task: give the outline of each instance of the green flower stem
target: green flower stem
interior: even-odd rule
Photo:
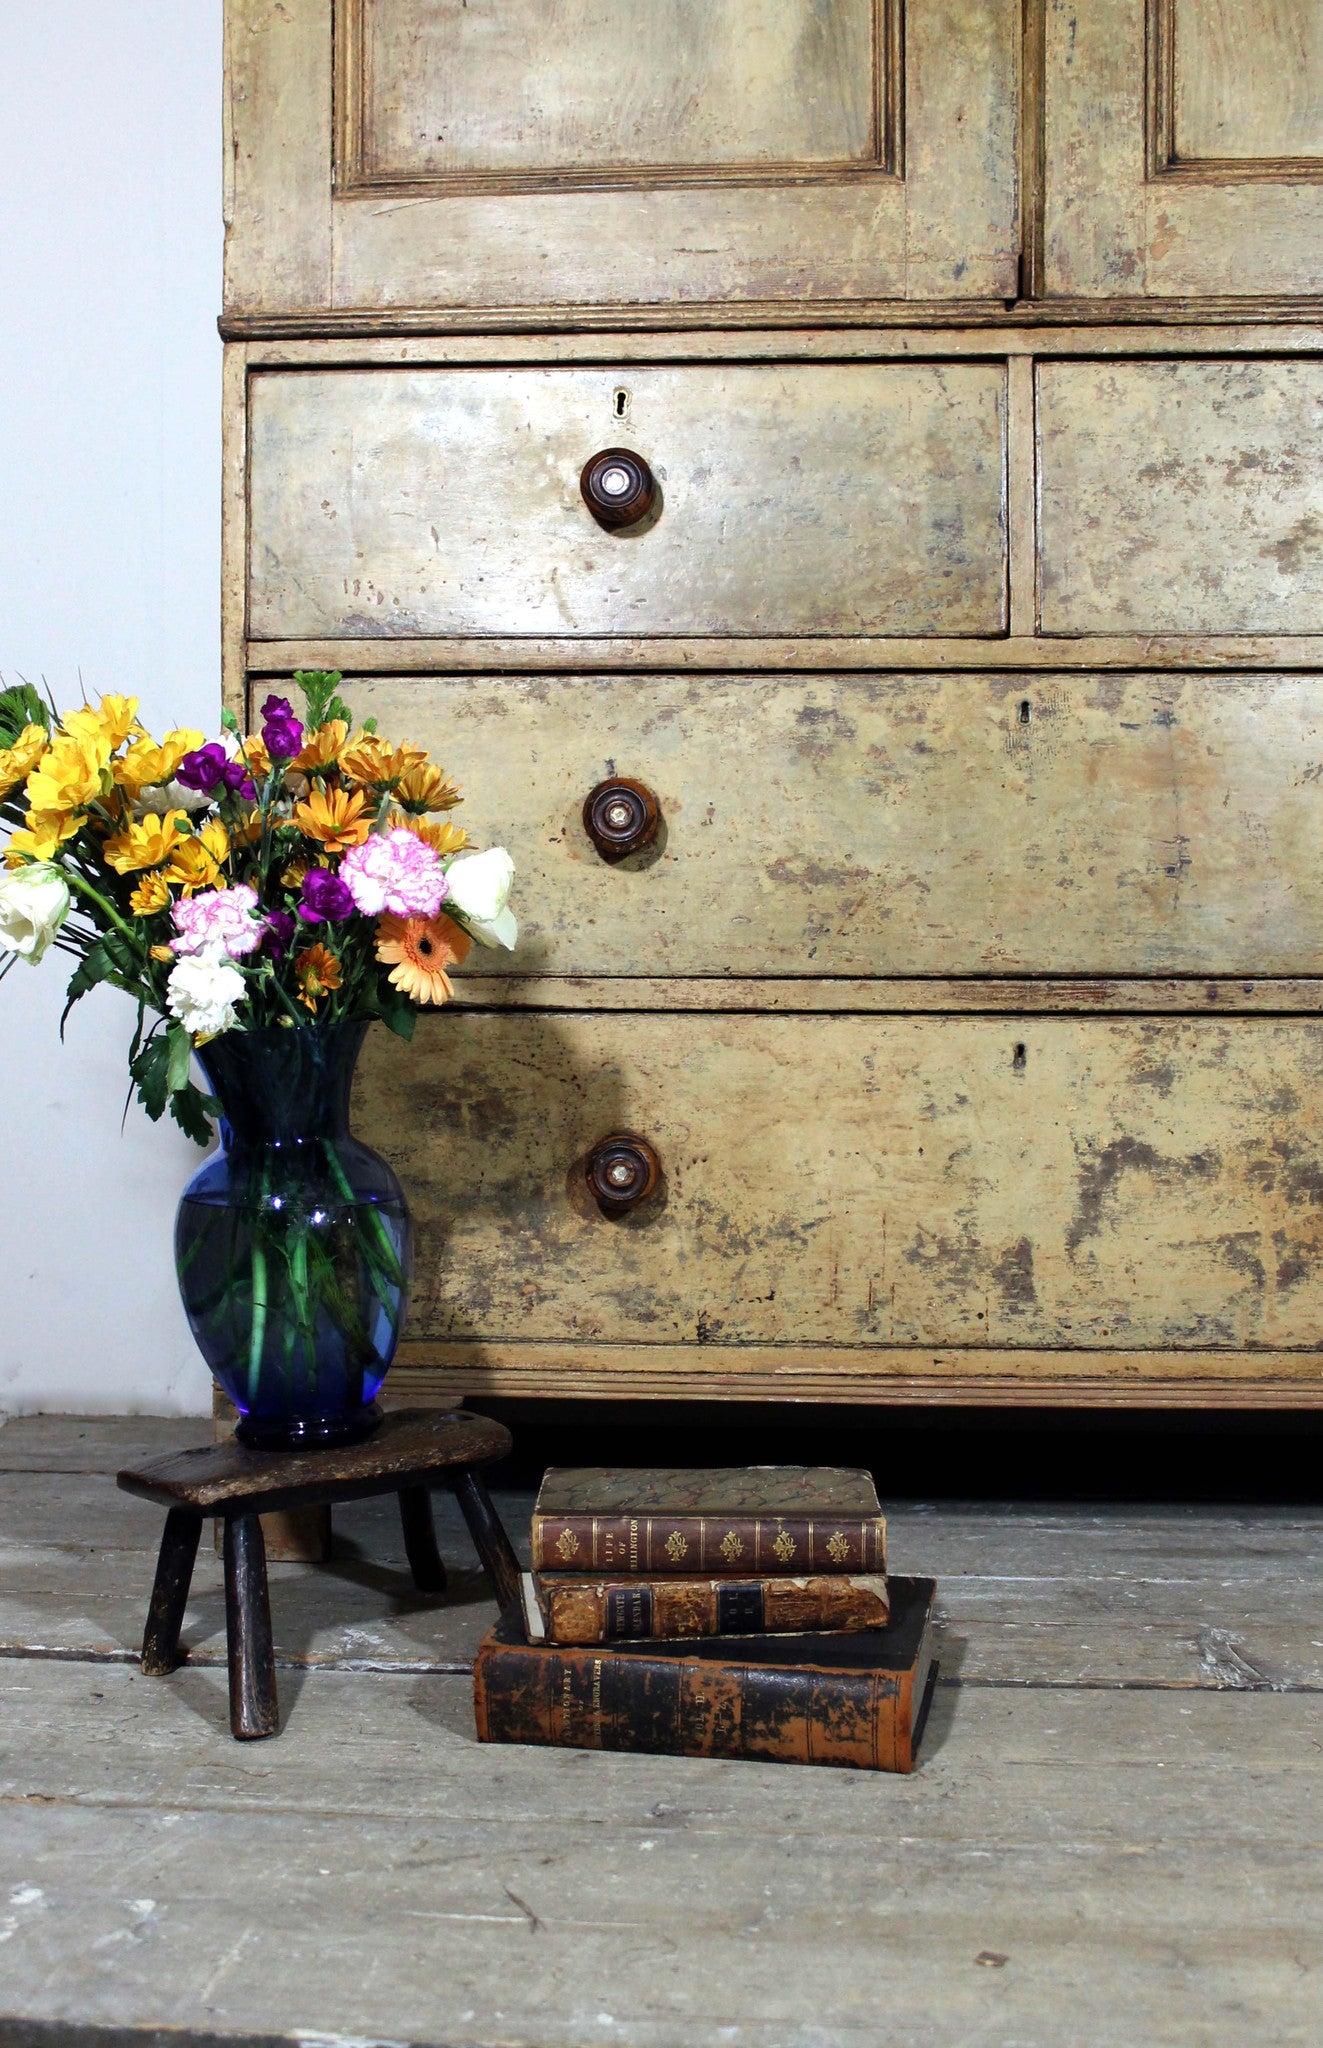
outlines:
[[[351,1214],[358,1218],[362,1210],[366,1209],[366,1220],[381,1257],[382,1268],[393,1285],[403,1286],[404,1277],[381,1216],[372,1204],[358,1204],[333,1143],[327,1140],[323,1147],[332,1175],[340,1191],[351,1206]]]
[[[104,917],[129,943],[140,960],[146,961],[148,955],[137,934],[120,916],[108,899],[97,890],[72,866],[62,867],[65,877],[80,894],[98,906]]]
[[[261,1172],[258,1205],[251,1256],[252,1284],[252,1321],[250,1333],[248,1375],[248,1390],[250,1402],[256,1404],[259,1392],[262,1357],[265,1338],[268,1302],[268,1275],[266,1251],[262,1242],[269,1189],[269,1166],[264,1162]]]

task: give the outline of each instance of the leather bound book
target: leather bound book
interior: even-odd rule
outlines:
[[[936,1583],[930,1579],[892,1578],[892,1619],[884,1631],[623,1645],[599,1649],[528,1643],[518,1609],[511,1609],[479,1645],[474,1672],[476,1732],[485,1741],[824,1764],[903,1772],[914,1768],[934,1678],[932,1611]]]
[[[698,1470],[641,1470],[602,1468],[550,1468],[544,1476],[532,1518],[532,1559],[534,1571],[600,1575],[768,1578],[773,1576],[878,1575],[885,1573],[885,1525],[871,1476],[865,1471],[791,1466]]]
[[[673,1639],[876,1629],[886,1624],[890,1612],[885,1577],[817,1576],[755,1579],[636,1578],[606,1579],[544,1573],[523,1575],[524,1616],[529,1640],[575,1645],[630,1639]]]

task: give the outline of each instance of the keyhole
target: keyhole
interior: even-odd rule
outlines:
[[[1013,1070],[1022,1071],[1026,1068],[1027,1062],[1026,1047],[1024,1043],[1018,1043],[1014,1045],[1013,1058]]]
[[[623,419],[627,417],[630,409],[630,394],[628,390],[622,387],[615,390],[613,396],[613,409],[616,419]]]
[[[1022,725],[1026,725],[1030,722],[1031,714],[1031,707],[1030,700],[1021,700],[1018,709],[1018,722]]]

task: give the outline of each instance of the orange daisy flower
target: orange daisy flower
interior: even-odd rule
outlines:
[[[440,1005],[454,994],[446,968],[463,963],[472,947],[468,934],[443,913],[431,919],[421,917],[402,919],[387,914],[378,922],[376,952],[378,960],[391,966],[390,983],[421,1005]]]
[[[319,943],[306,949],[295,958],[294,967],[299,983],[299,1000],[313,1012],[322,996],[342,987],[341,961],[323,945]]]
[[[439,768],[424,757],[423,761],[409,765],[399,777],[395,788],[396,800],[411,810],[419,812],[449,810],[464,800],[458,785]]]
[[[349,728],[345,721],[337,719],[328,721],[311,733],[305,733],[303,747],[290,765],[296,771],[304,773],[320,772],[338,761],[347,741]]]
[[[389,829],[406,829],[430,846],[440,857],[445,858],[465,848],[469,838],[463,828],[450,823],[432,823],[408,813],[396,811],[390,815]]]
[[[306,836],[320,843],[331,853],[341,853],[365,841],[370,831],[372,815],[362,791],[347,792],[342,789],[314,789],[308,797],[294,808],[293,821]]]

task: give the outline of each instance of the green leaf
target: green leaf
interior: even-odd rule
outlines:
[[[51,710],[46,701],[34,687],[25,682],[0,690],[0,745],[9,746],[27,725],[39,725],[49,731],[51,723]]]
[[[392,1032],[407,1042],[412,1040],[417,1019],[417,1009],[409,998],[392,991],[389,997],[380,1000],[379,1011],[381,1019]]]
[[[138,1097],[149,1117],[154,1121],[159,1120],[166,1107],[170,1051],[166,1036],[156,1035],[148,1040],[131,1064],[130,1072],[137,1089]]]
[[[337,715],[349,722],[349,713],[335,694],[342,679],[342,673],[338,671],[301,670],[294,673],[293,681],[304,695],[308,716],[307,723],[315,729]]]
[[[202,1091],[190,1082],[170,1092],[169,1103],[172,1116],[181,1129],[199,1146],[210,1144],[213,1134],[211,1118],[219,1116],[222,1107],[215,1097]]]
[[[179,1022],[168,1027],[166,1038],[168,1049],[167,1078],[166,1082],[167,1092],[172,1096],[188,1086],[192,1054],[192,1044],[189,1034]]]
[[[114,970],[113,965],[103,940],[96,940],[71,976],[66,992],[66,1002],[60,1018],[59,1031],[62,1040],[66,1022],[75,1003],[97,985],[111,976]]]
[[[238,734],[240,730],[239,722],[233,711],[226,707],[221,711],[221,723],[224,730],[232,734]]]

